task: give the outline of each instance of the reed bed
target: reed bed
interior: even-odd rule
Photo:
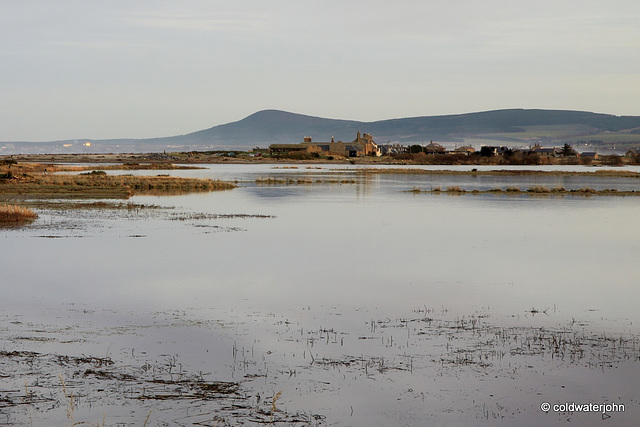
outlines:
[[[202,167],[182,165],[177,165],[169,163],[157,163],[154,162],[150,163],[125,163],[116,165],[96,166],[87,166],[82,170],[182,170],[205,169]]]
[[[5,161],[0,164],[0,172],[12,171],[14,175],[29,173],[42,173],[69,172],[117,170],[180,170],[203,169],[202,167],[182,165],[177,165],[170,163],[151,162],[143,163],[139,163],[127,162],[118,164],[102,165],[65,165],[49,163],[9,162]]]
[[[288,178],[288,179],[281,178],[263,177],[255,179],[255,183],[259,185],[300,185],[323,184],[354,184],[358,181],[351,179],[316,179],[315,181],[311,179],[305,179],[301,178],[297,179]]]
[[[450,186],[448,187],[447,188],[447,192],[454,193],[462,193],[466,191],[459,186]]]
[[[596,171],[553,171],[531,170],[432,170],[413,168],[363,168],[354,170],[346,169],[341,171],[345,173],[365,174],[394,174],[417,175],[478,175],[501,176],[559,176],[574,175],[606,177],[640,178],[640,173],[632,171],[611,170],[603,169]]]
[[[4,204],[0,206],[0,226],[5,225],[17,225],[31,222],[37,219],[38,215],[32,210],[28,208],[16,205]]]
[[[542,186],[532,186],[526,191],[533,193],[549,193],[552,191],[546,187]]]
[[[498,188],[494,188],[486,190],[466,190],[458,186],[451,186],[444,190],[439,187],[435,187],[430,190],[423,190],[417,187],[404,191],[417,194],[422,193],[438,194],[441,193],[447,193],[455,195],[462,194],[469,194],[473,195],[486,194],[521,195],[541,196],[552,195],[558,195],[562,196],[566,195],[583,196],[640,196],[640,191],[624,191],[613,189],[609,189],[597,190],[592,188],[568,189],[561,187],[550,188],[542,186],[533,186],[525,190],[515,187],[507,187],[506,189]]]
[[[44,200],[24,200],[20,201],[21,205],[31,208],[42,209],[69,210],[112,210],[129,211],[152,210],[169,210],[174,208],[152,204],[146,204],[136,203],[129,201],[124,202],[122,201],[109,200],[107,201],[103,200],[87,201],[75,199],[53,200],[49,198]]]
[[[7,195],[25,195],[38,198],[54,197],[59,198],[108,198],[127,199],[134,194],[145,195],[167,195],[200,192],[228,190],[237,187],[232,183],[207,179],[184,178],[165,176],[143,176],[121,175],[116,176],[99,174],[78,175],[50,174],[37,174],[29,175],[25,174],[0,181],[0,194]]]

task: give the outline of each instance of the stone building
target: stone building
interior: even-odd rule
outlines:
[[[337,141],[332,137],[330,142],[313,142],[312,137],[308,136],[304,137],[302,143],[296,144],[273,144],[269,147],[271,154],[281,154],[295,152],[303,152],[330,155],[337,155],[347,157],[374,156],[381,156],[381,152],[380,148],[373,140],[370,134],[362,134],[358,132],[355,140],[349,143]]]

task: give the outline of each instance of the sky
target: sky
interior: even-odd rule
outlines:
[[[239,120],[262,109],[277,109],[320,117],[372,121],[394,118],[454,114],[509,108],[533,108],[579,110],[621,115],[640,115],[640,3],[636,0],[483,0],[421,0],[417,1],[343,0],[233,0],[125,1],[115,0],[0,0],[0,141],[45,141],[81,138],[143,138],[184,134]]]

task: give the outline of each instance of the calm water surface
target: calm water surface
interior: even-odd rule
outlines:
[[[640,190],[637,180],[566,177],[526,177],[381,175],[346,177],[329,169],[275,169],[260,165],[211,165],[206,170],[169,172],[174,175],[240,180],[240,187],[232,191],[169,197],[136,196],[130,201],[170,208],[127,213],[42,211],[39,221],[26,229],[2,231],[4,253],[0,265],[3,276],[1,314],[44,325],[73,325],[72,334],[122,325],[140,329],[174,316],[194,323],[216,321],[216,326],[169,328],[92,339],[80,345],[41,343],[35,351],[50,352],[105,353],[124,358],[135,347],[149,355],[180,353],[181,360],[192,369],[210,373],[214,378],[240,380],[247,374],[269,373],[247,386],[263,393],[283,391],[285,406],[324,414],[329,425],[494,425],[566,424],[568,415],[541,413],[539,406],[542,401],[596,402],[618,399],[627,405],[625,414],[614,414],[617,425],[632,425],[640,414],[637,355],[606,369],[582,363],[565,363],[533,355],[511,360],[494,358],[489,366],[461,364],[448,370],[440,353],[456,343],[487,343],[494,338],[462,335],[440,342],[446,334],[411,326],[406,320],[428,318],[445,323],[473,318],[488,327],[568,329],[592,336],[638,337],[640,289],[637,268],[640,257],[639,197],[532,197],[528,196],[419,194],[405,192],[415,187],[459,185],[469,189],[539,185]],[[346,357],[383,358],[395,369],[373,373],[346,364],[328,363],[314,369],[320,359],[340,361]],[[310,185],[256,185],[256,178],[268,177],[335,181]],[[582,414],[572,419],[582,425],[601,425],[600,414]],[[232,357],[231,346],[242,347],[246,363],[240,367]],[[16,346],[5,329],[3,346]]]

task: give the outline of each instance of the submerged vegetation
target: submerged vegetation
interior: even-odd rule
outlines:
[[[495,189],[471,190],[470,179],[446,178],[430,191],[414,188],[412,192],[444,194],[414,198],[396,210],[370,211],[380,201],[408,201],[397,191],[438,179],[388,176],[396,192],[390,199],[375,198],[376,204],[361,203],[364,184],[339,189],[344,193],[358,193],[354,203],[329,208],[335,222],[319,222],[318,197],[303,210],[287,210],[300,199],[286,198],[275,231],[293,244],[273,249],[272,233],[249,233],[234,242],[233,236],[203,237],[208,233],[240,230],[236,225],[275,217],[262,213],[269,204],[254,201],[240,206],[258,209],[256,213],[213,213],[227,205],[213,198],[202,212],[178,206],[177,200],[164,207],[113,200],[3,196],[42,210],[38,226],[16,238],[82,238],[71,242],[42,241],[60,257],[45,262],[52,252],[33,241],[37,277],[64,272],[86,260],[101,263],[128,238],[131,248],[112,259],[117,267],[95,270],[90,262],[59,285],[52,279],[33,284],[25,274],[24,293],[46,299],[48,288],[56,298],[30,311],[12,306],[10,294],[1,316],[0,376],[4,385],[0,400],[0,417],[8,425],[326,425],[346,425],[491,424],[531,424],[542,416],[549,425],[558,421],[592,425],[582,414],[540,414],[539,403],[561,397],[581,400],[593,397],[625,403],[632,409],[617,425],[634,425],[629,421],[637,407],[637,378],[640,350],[635,319],[613,308],[616,320],[605,320],[610,312],[592,313],[589,297],[575,306],[566,306],[565,292],[589,293],[596,280],[548,286],[554,293],[547,296],[545,274],[531,280],[535,298],[519,280],[519,271],[528,273],[534,264],[547,272],[555,266],[545,261],[560,253],[559,271],[579,271],[592,260],[567,251],[519,262],[525,252],[513,251],[524,243],[537,253],[527,238],[538,231],[523,221],[523,232],[495,242],[484,237],[501,233],[492,225],[523,210],[497,214],[486,227],[478,227],[456,212],[473,212],[460,205],[457,211],[428,209],[432,220],[447,225],[440,235],[432,226],[426,232],[440,247],[425,251],[423,235],[415,234],[416,252],[404,233],[406,206],[427,205],[438,198],[487,193],[531,205],[560,201],[563,194],[590,195],[600,193],[592,189],[567,190],[571,181],[501,178],[472,184]],[[346,258],[330,266],[338,282],[363,284],[346,292],[318,281],[276,271],[279,264],[301,265],[293,253],[309,258],[301,239],[318,246],[317,234],[299,232],[314,227],[329,238],[326,248],[332,259]],[[110,176],[94,169],[75,176],[35,172],[18,172],[12,167],[0,185],[24,185],[28,179],[70,179],[64,186],[117,184],[143,195],[133,179],[158,177]],[[290,193],[312,192],[308,184],[377,182],[359,174],[330,172],[321,176],[310,174],[269,175],[251,185],[300,185]],[[394,271],[377,281],[372,260],[399,237],[408,256],[381,258],[380,268]],[[617,236],[617,228],[590,235],[584,253],[613,248],[626,252],[625,245],[605,246],[599,236]],[[344,220],[343,213],[379,215],[374,222]],[[19,277],[22,265],[8,261],[5,277]],[[288,222],[292,213],[315,213],[299,225]],[[549,224],[566,214],[564,209],[545,218]],[[357,258],[346,241],[361,245]],[[483,231],[465,241],[471,227]],[[536,218],[550,213],[535,206]],[[623,268],[615,275],[626,286]],[[322,260],[324,247],[310,257]],[[425,307],[409,308],[424,297]],[[578,180],[576,188],[598,180]],[[517,283],[500,284],[513,274]],[[259,195],[279,193],[263,187]],[[592,386],[622,383],[602,390]],[[545,250],[556,244],[542,239]],[[607,190],[612,195],[626,192]]]
[[[106,425],[117,420],[126,425],[286,425],[317,426],[342,424],[345,418],[337,419],[335,410],[324,416],[316,404],[305,411],[291,409],[301,403],[290,400],[292,390],[309,393],[304,386],[310,384],[318,400],[358,384],[384,383],[394,396],[403,396],[407,410],[412,412],[411,399],[438,415],[440,421],[455,421],[456,425],[477,425],[477,420],[500,419],[513,424],[537,410],[543,393],[548,397],[550,385],[564,389],[567,375],[578,372],[588,384],[621,372],[633,374],[640,358],[638,335],[634,333],[604,333],[593,328],[586,321],[573,319],[547,327],[535,317],[556,317],[556,308],[532,307],[511,314],[516,324],[505,325],[491,318],[496,314],[488,309],[456,316],[446,308],[434,309],[426,306],[402,313],[403,317],[359,317],[358,325],[348,329],[323,328],[314,323],[281,321],[265,329],[264,320],[280,316],[254,312],[258,332],[285,342],[290,351],[274,352],[273,344],[240,346],[232,336],[224,342],[230,346],[225,365],[235,376],[216,381],[210,373],[195,370],[176,353],[147,354],[147,343],[139,338],[141,331],[209,329],[220,331],[236,324],[221,321],[216,317],[193,317],[193,310],[153,313],[153,325],[145,323],[99,328],[92,311],[80,310],[83,325],[57,326],[4,318],[0,326],[13,332],[5,337],[5,343],[20,343],[20,350],[0,351],[0,369],[7,388],[0,401],[0,414],[8,413],[16,421],[27,421],[32,425],[60,425],[67,420],[73,425]],[[90,327],[98,337],[114,334],[136,338],[136,347],[117,356],[58,353],[39,353],[36,346],[43,340],[85,346],[81,335]],[[474,401],[456,400],[459,410],[453,414],[437,402],[461,396],[472,388],[502,381],[501,391],[478,396]],[[349,419],[366,406],[344,393],[342,406]],[[630,406],[635,405],[632,394],[609,396],[603,389],[602,399]],[[576,421],[572,414],[558,413],[552,421]],[[356,414],[358,421],[375,419]]]
[[[208,425],[225,426],[251,423],[269,425],[319,425],[313,414],[290,413],[277,407],[275,403],[282,392],[256,403],[241,383],[233,381],[207,381],[202,372],[196,373],[185,371],[173,355],[164,361],[133,366],[114,362],[110,357],[84,356],[79,357],[59,354],[45,354],[32,351],[0,351],[0,367],[9,367],[18,375],[11,375],[10,381],[21,386],[7,391],[0,400],[0,413],[7,410],[17,413],[26,413],[31,425],[41,425],[42,418],[51,426],[51,416],[61,420],[65,418],[73,425],[104,426],[116,419],[126,418],[140,421],[140,425],[165,425],[179,415],[184,419],[191,419],[189,425]],[[90,410],[92,406],[122,406],[131,408],[128,416],[114,410],[112,415],[100,414]],[[189,416],[189,407],[206,404],[212,410]],[[59,372],[59,375],[42,375],[37,372]],[[109,400],[102,396],[102,390],[109,390]],[[24,377],[24,384],[19,383]]]

